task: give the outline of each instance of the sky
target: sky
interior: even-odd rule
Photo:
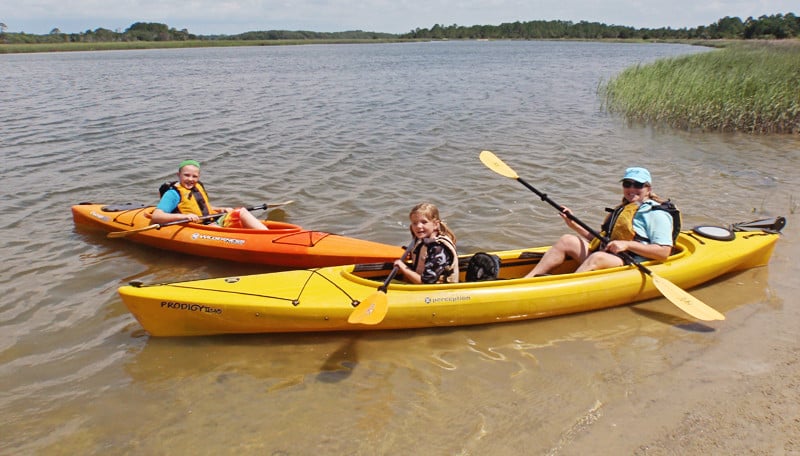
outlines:
[[[418,28],[431,28],[434,24],[467,26],[476,25],[497,25],[508,22],[542,20],[586,21],[643,28],[692,28],[713,23],[726,16],[742,18],[791,13],[800,16],[800,3],[795,0],[491,0],[173,0],[0,0],[0,23],[6,24],[6,31],[14,33],[45,34],[57,28],[63,33],[75,33],[102,28],[122,32],[135,22],[157,22],[198,35],[237,34],[249,31],[282,30],[300,30],[327,32],[358,30],[399,34]]]

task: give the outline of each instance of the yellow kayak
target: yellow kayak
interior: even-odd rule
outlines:
[[[144,328],[153,336],[187,336],[246,333],[376,330],[486,324],[554,316],[624,305],[661,296],[650,277],[633,265],[583,273],[570,273],[576,265],[567,263],[552,275],[533,278],[522,278],[536,263],[548,247],[494,252],[502,260],[497,280],[449,284],[419,285],[391,282],[386,291],[388,312],[380,323],[373,325],[349,324],[348,318],[358,304],[375,293],[391,271],[393,263],[374,263],[149,285],[134,283],[119,289],[123,302]],[[696,229],[679,234],[674,254],[663,262],[650,261],[643,263],[653,274],[685,290],[729,273],[767,264],[780,234],[773,230],[736,231],[721,228],[705,231]],[[470,256],[460,257],[461,271],[465,270]]]

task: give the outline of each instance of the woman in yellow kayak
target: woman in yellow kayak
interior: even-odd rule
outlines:
[[[618,254],[627,251],[638,261],[645,261],[649,259],[663,261],[670,255],[674,241],[673,234],[673,216],[666,210],[660,210],[663,200],[652,192],[652,179],[648,170],[640,167],[632,167],[627,169],[622,181],[623,201],[606,220],[603,226],[603,234],[612,240],[602,249],[599,242],[587,231],[564,214],[571,212],[568,208],[563,208],[561,215],[568,227],[578,233],[564,235],[548,250],[536,266],[526,277],[531,277],[544,274],[563,263],[567,257],[577,260],[580,265],[576,272],[583,272],[620,266],[625,263]]]
[[[225,213],[212,222],[224,227],[266,230],[266,226],[253,215],[243,207],[235,209],[231,208],[219,208],[212,206],[200,180],[200,163],[195,160],[185,160],[179,164],[178,181],[173,183],[163,194],[152,216],[152,222],[158,224],[187,219],[196,223],[201,216],[217,213]]]
[[[459,281],[458,258],[455,245],[456,236],[440,218],[438,209],[435,205],[428,203],[420,203],[410,210],[410,229],[416,244],[412,251],[410,266],[402,260],[396,260],[395,265],[403,275],[406,281],[417,284],[425,283],[427,284],[445,282],[454,283]]]

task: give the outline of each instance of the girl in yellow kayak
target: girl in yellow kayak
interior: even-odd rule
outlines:
[[[606,220],[603,227],[603,234],[611,240],[603,249],[600,245],[600,241],[564,214],[571,212],[567,207],[563,208],[561,215],[568,227],[575,231],[577,235],[569,234],[562,236],[545,254],[535,267],[526,277],[531,277],[544,274],[563,263],[567,257],[577,260],[580,265],[576,272],[582,272],[621,266],[625,262],[616,254],[627,251],[638,261],[656,260],[663,261],[670,255],[674,241],[673,216],[666,210],[661,210],[662,199],[652,192],[652,179],[648,170],[640,167],[632,167],[627,169],[622,181],[623,201]]]
[[[414,237],[415,246],[412,251],[410,265],[401,260],[396,260],[395,265],[403,275],[406,281],[417,284],[426,283],[426,284],[447,282],[452,283],[459,282],[458,257],[455,246],[456,236],[440,218],[438,209],[435,205],[428,203],[420,203],[411,210],[409,215],[410,221],[409,229]]]
[[[231,208],[219,208],[212,206],[200,180],[200,163],[195,160],[185,160],[179,164],[178,181],[172,184],[169,189],[164,192],[161,199],[152,215],[152,223],[161,224],[174,221],[187,219],[193,222],[197,222],[201,216],[217,213],[225,213],[213,222],[223,227],[267,230],[266,226],[253,215],[243,207],[235,209]]]

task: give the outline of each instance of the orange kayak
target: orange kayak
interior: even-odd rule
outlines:
[[[71,207],[75,225],[110,232],[143,230],[123,237],[129,240],[160,249],[194,255],[238,262],[297,268],[312,268],[338,265],[394,261],[405,252],[401,247],[347,237],[326,232],[305,230],[300,226],[283,222],[263,221],[269,230],[236,229],[196,223],[175,224],[154,229],[141,230],[153,224],[149,216],[155,207],[138,204],[112,205],[82,203]]]

